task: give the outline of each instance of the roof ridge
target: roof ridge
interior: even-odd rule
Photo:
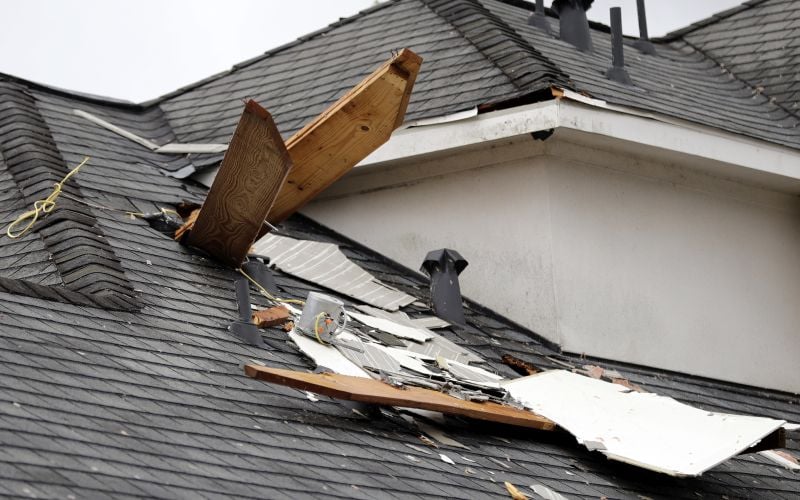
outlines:
[[[540,90],[543,86],[534,84],[544,81],[546,86],[556,83],[570,87],[569,78],[559,67],[530,44],[511,27],[477,0],[420,0],[428,7],[452,26],[483,55],[503,73],[507,76],[513,85],[520,91]],[[516,53],[505,50],[509,43],[537,62],[533,66],[529,59],[519,58]],[[486,21],[477,27],[473,23],[475,14],[481,17]],[[534,71],[535,65],[544,66],[539,71]],[[501,36],[503,40],[497,41]]]
[[[256,56],[233,65],[230,69],[222,71],[197,81],[181,87],[175,90],[150,100],[143,102],[139,105],[146,108],[151,106],[158,105],[164,101],[178,96],[196,88],[211,82],[270,57],[280,52],[308,41],[326,33],[336,28],[359,19],[376,11],[381,10],[391,5],[404,0],[387,0],[376,4],[371,7],[362,10],[351,16],[342,18],[335,22],[325,27],[303,35],[292,41],[281,45]]]
[[[59,202],[55,209],[39,222],[35,228],[67,288],[86,297],[100,299],[94,303],[103,307],[133,309],[139,308],[138,301],[119,261],[90,209],[74,201],[68,197]],[[36,100],[26,87],[18,83],[0,80],[0,108],[3,112],[0,118],[0,152],[8,171],[28,205],[45,198],[52,189],[52,185],[68,173],[67,165],[53,138],[52,133],[36,104]],[[83,199],[79,184],[72,182],[63,186],[63,192],[73,198]],[[57,297],[69,301],[65,294],[54,293],[44,294],[45,298]]]
[[[739,5],[723,11],[713,14],[710,16],[687,26],[670,32],[661,37],[654,38],[653,42],[669,42],[683,37],[687,34],[699,29],[716,23],[727,18],[761,4],[769,0],[749,0]]]

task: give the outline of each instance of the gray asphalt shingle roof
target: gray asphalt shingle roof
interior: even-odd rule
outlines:
[[[687,43],[694,35],[655,43],[658,55],[644,55],[632,46],[633,40],[625,40],[625,61],[634,86],[626,86],[607,79],[604,74],[611,64],[610,33],[593,23],[594,53],[587,54],[558,39],[558,21],[550,16],[551,35],[526,24],[533,4],[512,0],[390,0],[367,11],[238,66],[221,75],[166,96],[159,103],[178,138],[183,141],[223,142],[231,133],[237,120],[240,99],[252,96],[274,111],[282,134],[289,136],[387,58],[391,50],[408,46],[425,59],[408,110],[408,120],[443,115],[479,105],[529,95],[557,83],[604,100],[796,148],[800,146],[800,119],[762,94],[750,81],[739,77]],[[775,53],[766,43],[751,46],[750,59],[770,59]],[[800,80],[797,65],[780,74],[781,82],[792,80],[787,89]],[[791,37],[785,40],[789,51],[800,41],[800,30],[786,29],[779,32]]]
[[[726,70],[795,116],[800,118],[800,3],[790,0],[758,0],[749,2],[704,21],[670,34],[667,38],[677,38],[715,61]]]
[[[226,329],[236,314],[232,280],[239,276],[123,212],[154,212],[184,200],[201,201],[206,191],[192,182],[164,175],[192,164],[191,158],[161,156],[74,115],[72,109],[82,109],[162,144],[178,139],[228,142],[230,113],[241,108],[238,91],[263,99],[288,134],[400,45],[402,20],[414,19],[410,33],[432,49],[410,117],[441,114],[501,97],[513,97],[536,88],[553,73],[552,64],[567,67],[554,49],[520,27],[513,46],[537,46],[523,57],[542,68],[519,76],[520,59],[494,64],[487,57],[496,46],[486,40],[467,41],[458,34],[471,32],[467,22],[454,29],[445,13],[414,0],[382,5],[337,27],[164,101],[160,106],[134,106],[79,97],[0,76],[0,110],[17,109],[23,102],[25,116],[7,127],[0,114],[0,214],[7,220],[31,204],[22,191],[29,172],[48,181],[89,154],[93,160],[69,185],[77,201],[61,200],[51,217],[79,220],[102,237],[100,248],[89,244],[77,271],[102,261],[93,250],[105,252],[101,273],[119,273],[137,300],[124,307],[64,287],[64,257],[77,233],[71,225],[53,239],[38,228],[19,243],[0,239],[0,312],[0,496],[77,497],[251,498],[342,497],[352,498],[507,497],[503,480],[523,488],[540,483],[571,498],[690,498],[722,496],[788,499],[800,492],[800,477],[756,455],[741,455],[695,479],[677,479],[616,463],[583,449],[569,436],[451,420],[446,433],[470,448],[427,448],[418,438],[420,431],[390,410],[379,411],[322,398],[313,402],[301,392],[248,379],[241,365],[257,360],[271,366],[303,370],[313,368],[278,328],[264,331],[267,350],[244,345]],[[534,334],[468,301],[468,328],[442,330],[444,336],[479,353],[498,373],[512,374],[499,360],[507,352],[546,369],[590,362],[613,369],[645,388],[709,410],[760,415],[800,422],[800,399],[795,395],[558,353]],[[281,229],[290,236],[338,243],[346,255],[381,280],[425,301],[426,279],[301,216],[293,216]],[[485,2],[493,17],[467,5],[471,21],[503,32],[497,22],[513,14],[503,5]],[[277,272],[276,279],[283,295],[302,299],[318,286]],[[291,63],[323,64],[326,84],[302,90],[310,77]],[[8,153],[23,144],[30,155],[48,160],[24,170]],[[366,48],[345,59],[347,45],[383,43],[374,55]],[[379,14],[399,21],[386,27],[370,17]],[[418,304],[405,309],[412,315],[430,311]],[[455,80],[451,68],[461,68],[465,77]],[[448,455],[457,465],[444,463],[437,454]],[[789,445],[799,448],[794,434]]]

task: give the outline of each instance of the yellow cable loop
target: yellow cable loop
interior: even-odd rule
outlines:
[[[78,172],[81,167],[89,161],[90,157],[87,156],[79,165],[74,168],[59,182],[54,185],[54,188],[50,195],[44,200],[38,200],[34,202],[34,209],[26,212],[22,214],[7,227],[6,233],[9,238],[16,239],[25,235],[32,227],[39,217],[40,213],[46,214],[51,212],[56,207],[56,201],[62,190],[63,185],[70,177]],[[13,229],[27,219],[30,219],[27,225],[18,232],[14,233]]]
[[[249,280],[259,291],[263,295],[270,300],[277,303],[286,303],[297,304],[302,306],[305,305],[305,301],[294,299],[284,299],[273,296],[272,294],[246,273],[243,269],[240,268],[236,270]]]
[[[320,338],[319,327],[319,322],[320,318],[325,316],[327,314],[324,312],[320,312],[322,313],[317,314],[315,318],[314,329],[314,333],[319,343],[323,345],[327,345],[327,343],[323,341],[321,337]]]

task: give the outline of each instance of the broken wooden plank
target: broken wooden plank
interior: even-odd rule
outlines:
[[[289,321],[290,313],[286,307],[280,305],[257,311],[252,314],[252,320],[254,324],[260,328],[265,328],[275,326],[282,325]]]
[[[459,399],[437,391],[411,386],[406,386],[401,389],[374,379],[335,374],[315,374],[246,364],[245,371],[248,376],[261,380],[340,399],[382,405],[422,409],[483,420],[543,430],[552,430],[556,428],[553,422],[532,412],[490,402],[472,402]]]
[[[303,206],[346,173],[359,162],[388,140],[393,130],[402,124],[415,79],[419,71],[422,59],[409,49],[402,49],[399,54],[388,61],[287,141],[286,145],[294,165],[288,176],[268,217],[268,221],[273,224],[281,222]]]
[[[259,233],[291,166],[291,160],[283,141],[269,113],[251,99],[246,105],[212,186],[193,227],[187,238],[188,244],[202,249],[221,261],[235,267],[240,265]]]

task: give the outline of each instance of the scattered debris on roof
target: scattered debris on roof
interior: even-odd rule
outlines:
[[[682,404],[669,397],[632,391],[618,384],[610,383],[562,370],[554,370],[502,383],[512,397],[533,411],[549,418],[570,432],[587,448],[599,451],[610,458],[648,469],[676,476],[697,476],[729,458],[745,451],[780,429],[786,422],[767,418],[724,414],[705,411]]]
[[[295,239],[274,234],[267,234],[255,243],[253,253],[270,259],[270,263],[283,271],[355,299],[389,310],[396,310],[415,301],[414,297],[389,287],[376,279],[370,274],[349,260],[335,244]]]
[[[238,124],[217,175],[193,226],[186,238],[187,244],[204,250],[225,264],[238,268],[243,261],[262,228],[263,223],[292,164],[287,150],[270,114],[253,100],[249,100],[245,106]]]

